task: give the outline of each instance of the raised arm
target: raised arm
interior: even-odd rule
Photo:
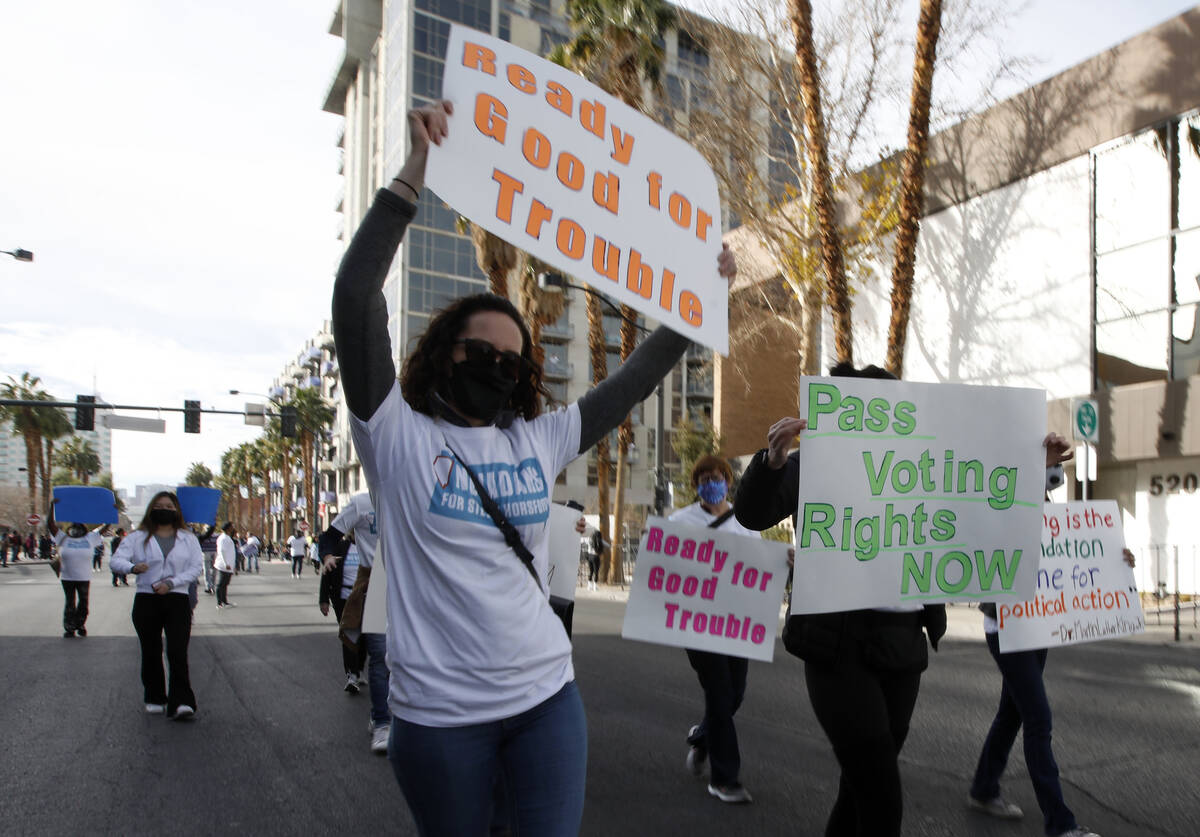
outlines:
[[[416,202],[422,189],[429,143],[440,144],[447,130],[446,116],[453,111],[449,102],[409,111],[410,154],[400,172],[387,189],[381,189],[354,236],[343,258],[335,281],[332,304],[332,323],[344,395],[351,412],[362,421],[369,420],[395,383],[396,373],[387,325],[387,306],[382,290],[389,268],[408,225],[416,213]]]
[[[769,528],[797,512],[799,481],[799,452],[786,453],[799,432],[806,427],[806,419],[784,418],[774,424],[768,432],[768,446],[754,455],[749,466],[739,482],[734,504],[735,516],[739,523],[749,529],[761,531]]]
[[[581,420],[580,453],[587,451],[601,438],[615,428],[636,405],[647,398],[684,354],[690,343],[688,339],[665,326],[660,326],[643,341],[617,370],[582,396],[578,402]],[[725,244],[718,258],[718,273],[730,281],[736,274],[736,264],[731,250]]]

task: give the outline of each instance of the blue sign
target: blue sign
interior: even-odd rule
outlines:
[[[54,486],[52,492],[56,502],[54,511],[56,521],[63,523],[69,522],[94,525],[95,524],[118,523],[118,513],[113,492],[107,488],[95,486]]]
[[[185,522],[212,525],[216,525],[216,518],[222,491],[218,489],[196,486],[178,486],[176,492]]]

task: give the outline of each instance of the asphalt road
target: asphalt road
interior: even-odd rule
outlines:
[[[278,561],[255,576],[235,576],[229,595],[240,607],[221,612],[202,594],[191,645],[191,673],[200,713],[192,723],[176,723],[142,712],[136,640],[129,619],[133,588],[112,589],[107,573],[94,575],[88,639],[61,637],[61,589],[48,567],[23,563],[0,572],[0,824],[10,834],[411,834],[415,831],[386,760],[368,752],[368,698],[344,695],[335,629],[317,610],[315,576],[294,580]],[[701,711],[701,693],[682,651],[620,640],[620,597],[581,592],[576,614],[575,663],[589,721],[589,775],[583,833],[589,835],[821,835],[837,782],[836,764],[807,704],[801,664],[777,646],[774,664],[751,663],[747,698],[738,716],[744,782],[756,798],[749,806],[727,806],[708,797],[703,783],[684,770],[684,735]],[[1067,799],[1082,822],[1108,837],[1200,835],[1200,650],[1195,639],[1176,645],[1165,631],[1133,641],[1111,641],[1055,650],[1046,677],[1055,713],[1055,745]],[[995,822],[964,810],[966,788],[998,697],[999,680],[974,614],[960,608],[951,615],[952,630],[926,675],[901,765],[906,795],[905,835],[1013,837],[1043,833],[1018,746],[1004,793],[1028,812],[1021,823]]]

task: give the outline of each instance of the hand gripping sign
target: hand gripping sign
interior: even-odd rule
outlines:
[[[1036,589],[1031,596],[1016,600],[996,601],[1000,651],[1007,652],[1081,643],[1144,632],[1144,619],[1131,568],[1125,563],[1120,509],[1114,500],[1044,505],[1042,539]]]
[[[1032,593],[1036,584],[1045,473],[1045,394],[1041,390],[848,378],[800,378],[801,414],[809,428],[801,433],[793,613],[813,613],[955,601],[1019,601]]]
[[[717,273],[717,256],[721,250],[720,205],[715,176],[699,153],[681,139],[576,74],[510,44],[464,27],[452,26],[447,47],[443,94],[455,107],[446,141],[429,149],[425,182],[448,204],[475,223],[552,266],[721,354],[728,353],[727,284]]]
[[[765,661],[772,661],[781,605],[788,574],[786,544],[650,517],[641,542],[621,637]]]

